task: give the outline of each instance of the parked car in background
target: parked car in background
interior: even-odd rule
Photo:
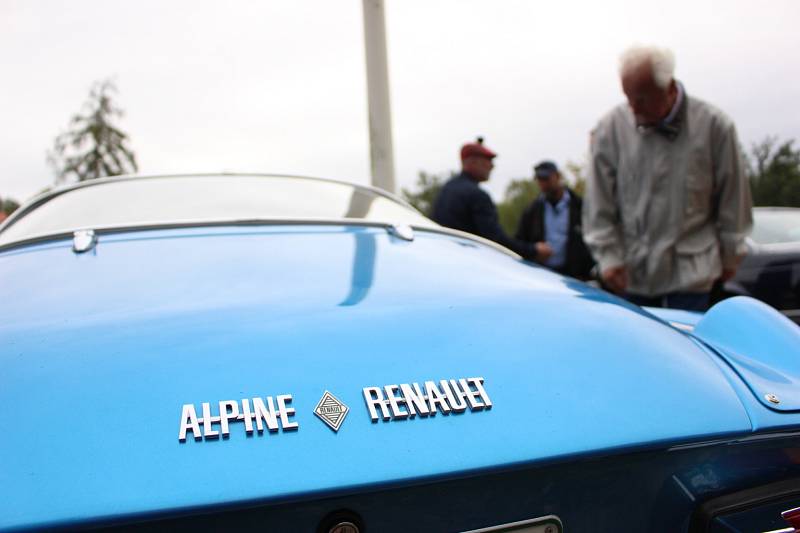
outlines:
[[[778,309],[793,320],[800,323],[800,208],[758,207],[753,209],[754,224],[752,233],[747,242],[748,253],[743,260],[734,278],[724,284],[724,296],[744,295],[759,299]]]
[[[22,206],[0,228],[0,530],[106,528],[122,531],[296,531],[325,533],[479,531],[540,533],[579,532],[721,532],[787,529],[800,502],[800,329],[771,307],[749,297],[727,298],[702,315],[671,310],[647,310],[528,262],[490,241],[435,225],[397,197],[375,189],[334,181],[283,176],[199,175],[112,178],[57,189]]]

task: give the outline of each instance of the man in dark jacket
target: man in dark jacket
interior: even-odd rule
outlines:
[[[482,138],[478,138],[477,142],[465,144],[461,149],[462,172],[452,178],[444,185],[437,198],[433,207],[432,218],[440,225],[475,234],[499,243],[527,259],[543,261],[549,256],[549,250],[545,243],[524,242],[507,235],[500,226],[496,208],[489,194],[479,187],[479,183],[488,180],[493,166],[493,160],[496,154],[484,146]]]
[[[564,185],[562,177],[556,165],[550,161],[544,161],[535,166],[535,176],[541,193],[523,213],[520,220],[516,238],[529,243],[544,243],[552,250],[552,254],[540,262],[545,266],[559,273],[581,279],[587,279],[594,263],[582,237],[581,224],[582,200],[576,193]]]

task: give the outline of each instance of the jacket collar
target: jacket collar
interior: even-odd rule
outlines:
[[[676,100],[670,113],[658,124],[653,128],[656,132],[666,137],[670,140],[674,140],[678,135],[685,121],[687,102],[687,98],[682,82],[676,81],[677,88],[678,92]]]

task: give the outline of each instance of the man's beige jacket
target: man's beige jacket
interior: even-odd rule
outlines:
[[[685,95],[677,126],[677,134],[671,137],[651,129],[637,129],[633,114],[627,104],[621,104],[601,119],[592,135],[590,168],[583,210],[584,238],[602,270],[625,264],[628,269],[630,293],[646,296],[657,296],[677,291],[692,292],[707,292],[724,267],[735,267],[738,257],[747,252],[743,240],[752,228],[751,195],[734,125],[730,119],[710,104]]]

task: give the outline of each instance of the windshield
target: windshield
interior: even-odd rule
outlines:
[[[800,210],[788,209],[773,210],[767,209],[756,209],[753,214],[754,218],[754,222],[753,231],[751,236],[754,241],[759,244],[770,244],[794,242],[800,241]]]
[[[360,219],[377,222],[435,227],[434,223],[416,211],[376,191],[347,184],[317,179],[279,176],[222,175],[218,176],[182,176],[122,179],[99,182],[65,191],[38,205],[25,209],[0,232],[0,245],[30,238],[83,229],[226,220],[271,219]]]

